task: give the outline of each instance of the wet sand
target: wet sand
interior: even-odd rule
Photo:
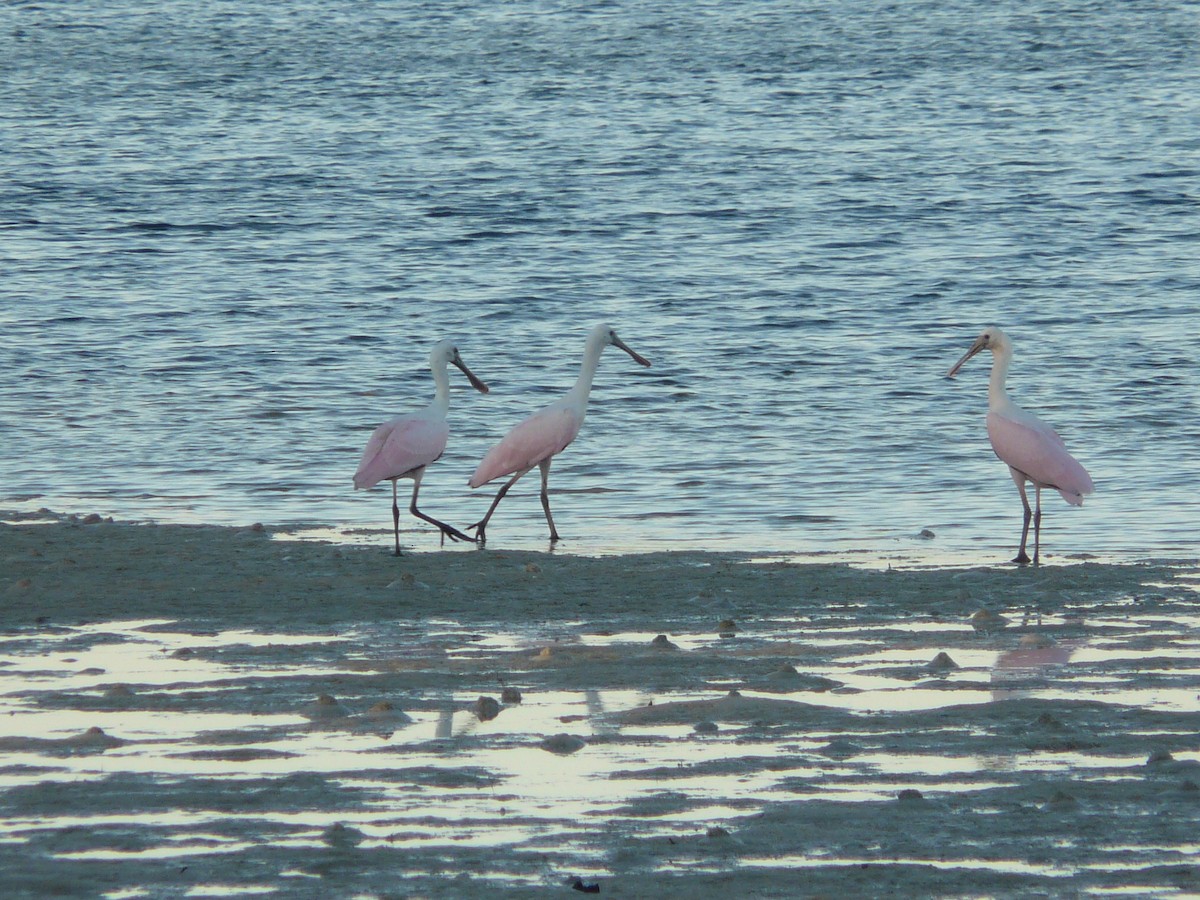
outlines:
[[[253,891],[296,897],[532,895],[595,888],[607,896],[1059,896],[1132,889],[1144,897],[1200,892],[1200,577],[1196,561],[890,570],[719,553],[657,553],[596,558],[486,548],[388,555],[385,548],[274,539],[269,530],[29,520],[0,530],[0,896],[181,896]]]

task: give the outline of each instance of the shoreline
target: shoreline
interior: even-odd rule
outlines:
[[[246,527],[142,524],[43,513],[11,516],[1,526],[4,573],[0,585],[8,600],[0,610],[0,628],[47,622],[161,617],[318,626],[398,616],[451,618],[513,625],[540,621],[594,619],[639,615],[650,629],[693,620],[699,615],[772,617],[848,602],[886,603],[906,612],[968,617],[983,607],[1057,606],[1064,592],[1092,591],[1103,597],[1149,589],[1199,566],[1195,559],[1166,559],[1119,563],[1079,560],[1056,561],[1036,568],[1008,564],[945,566],[913,564],[882,568],[837,558],[800,558],[795,555],[711,550],[670,550],[596,556],[549,551],[466,548],[407,552],[397,559],[386,547],[299,539],[258,524]]]

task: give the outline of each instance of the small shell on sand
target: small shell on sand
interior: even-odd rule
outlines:
[[[411,572],[404,572],[398,579],[394,580],[387,585],[387,589],[416,589],[425,590],[429,589],[429,585],[423,582],[419,582]]]
[[[586,746],[586,741],[574,735],[561,733],[544,739],[540,745],[542,749],[560,755],[568,755],[576,752]]]
[[[994,631],[1003,629],[1009,625],[1009,621],[1002,616],[985,608],[979,610],[971,616],[970,620],[972,625],[976,630],[983,631]]]
[[[388,701],[379,701],[366,710],[365,717],[374,721],[383,721],[392,723],[401,722],[412,722],[411,717]]]
[[[349,711],[332,696],[327,694],[320,694],[315,701],[304,708],[302,715],[311,720],[324,720],[349,717]]]
[[[1055,641],[1051,638],[1045,635],[1039,634],[1025,634],[1020,637],[1018,644],[1025,649],[1042,649],[1051,647],[1055,645]]]

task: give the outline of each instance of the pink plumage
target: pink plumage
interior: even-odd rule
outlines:
[[[1038,486],[1057,490],[1070,505],[1082,506],[1084,495],[1094,492],[1092,479],[1082,465],[1069,454],[1063,441],[1053,429],[1039,421],[1023,422],[999,412],[990,411],[987,418],[987,427],[990,441],[997,456],[1012,468],[1025,475]]]
[[[1042,488],[1055,489],[1071,505],[1082,506],[1085,495],[1095,491],[1092,479],[1084,467],[1068,453],[1064,443],[1054,429],[1010,400],[1005,385],[1007,370],[1013,355],[1011,340],[999,328],[991,327],[986,329],[946,375],[952,378],[966,361],[984,349],[993,352],[993,364],[989,385],[988,435],[994,452],[1006,464],[1021,496],[1024,516],[1020,547],[1014,562],[1027,563],[1026,544],[1031,519],[1035,536],[1033,561],[1036,565],[1039,560],[1041,510],[1040,499]],[[1031,509],[1026,491],[1028,481],[1035,486],[1035,508]]]
[[[449,402],[449,384],[447,366],[452,364],[463,372],[474,387],[482,393],[488,393],[488,387],[465,366],[457,349],[451,341],[444,340],[435,345],[430,354],[430,367],[435,383],[435,395],[432,403],[416,413],[391,419],[378,426],[370,436],[353,478],[354,486],[364,490],[384,480],[392,481],[392,511],[396,556],[401,554],[399,536],[399,508],[396,482],[403,477],[413,479],[413,491],[409,511],[415,516],[437,527],[445,539],[470,541],[474,539],[455,528],[421,511],[417,504],[419,490],[426,467],[441,457],[447,445],[449,430],[446,419]]]
[[[606,346],[615,346],[624,351],[640,365],[649,366],[650,362],[627,346],[610,327],[601,323],[592,329],[586,342],[580,373],[573,388],[561,399],[550,404],[522,421],[488,452],[469,481],[470,487],[476,488],[502,476],[513,476],[499,490],[483,518],[470,527],[476,531],[476,540],[481,544],[485,543],[487,526],[498,505],[513,484],[534,467],[539,467],[542,478],[540,498],[549,529],[551,543],[560,540],[550,508],[548,481],[551,460],[576,438],[584,421],[588,399],[601,354]]]
[[[366,489],[385,479],[405,477],[437,460],[444,452],[448,441],[449,427],[445,420],[433,420],[419,416],[397,417],[381,425],[372,433],[353,479],[356,488]]]
[[[568,446],[578,434],[583,421],[575,410],[560,403],[556,403],[528,417],[516,426],[488,452],[469,481],[469,487],[477,488],[499,477],[529,470],[542,461],[556,455]]]

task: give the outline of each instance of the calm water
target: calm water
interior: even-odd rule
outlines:
[[[613,351],[604,357],[583,435],[555,465],[556,514],[565,549],[583,552],[685,546],[1008,558],[1019,533],[1019,500],[983,431],[988,360],[974,360],[955,383],[941,378],[985,324],[1003,325],[1016,343],[1012,396],[1055,425],[1095,478],[1099,493],[1080,511],[1050,499],[1044,538],[1050,554],[1195,554],[1196,487],[1200,482],[1200,382],[1196,361],[1200,266],[1200,3],[825,2],[363,3],[102,2],[6,4],[0,11],[0,131],[6,175],[0,182],[0,504],[169,521],[312,523],[359,530],[390,526],[386,486],[355,494],[349,482],[362,445],[377,422],[429,400],[428,347],[448,335],[494,391],[485,398],[455,377],[449,451],[424,479],[423,507],[461,526],[479,518],[491,494],[464,486],[477,460],[510,425],[571,385],[587,328],[605,319],[655,365],[644,371]],[[489,530],[490,546],[545,546],[533,477],[508,499]],[[437,538],[414,527],[407,542],[432,549]]]

